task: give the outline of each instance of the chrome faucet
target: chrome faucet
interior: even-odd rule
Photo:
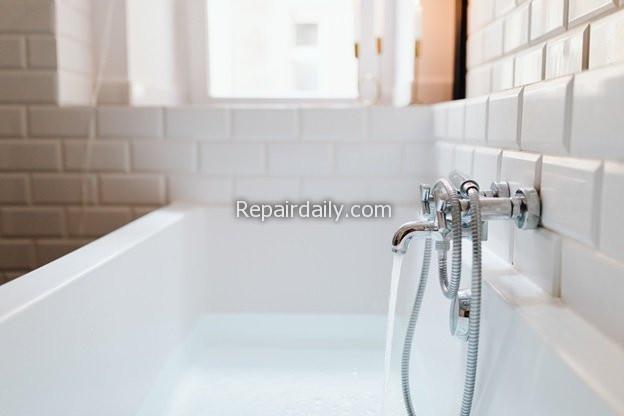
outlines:
[[[398,228],[392,237],[392,252],[404,254],[407,250],[412,239],[425,239],[430,238],[435,241],[448,241],[452,234],[454,194],[458,198],[462,233],[464,237],[468,237],[467,230],[470,222],[471,214],[468,194],[471,188],[480,191],[477,182],[456,171],[449,174],[449,179],[444,178],[437,181],[433,186],[425,185],[420,185],[420,197],[422,206],[421,215],[418,220],[405,223]],[[493,182],[489,190],[479,192],[479,202],[481,210],[481,230],[482,240],[487,240],[487,221],[494,220],[513,220],[519,229],[533,229],[538,227],[541,212],[539,195],[535,189],[508,182]],[[446,247],[442,244],[437,244],[438,247]]]
[[[512,220],[520,230],[538,228],[541,212],[540,199],[536,189],[509,182],[494,182],[488,191],[481,191],[478,183],[455,170],[446,178],[439,179],[433,186],[420,185],[421,214],[419,219],[401,225],[395,232],[392,239],[392,251],[397,255],[404,255],[413,239],[425,239],[421,275],[405,337],[401,365],[402,392],[407,415],[415,415],[409,383],[410,355],[414,330],[423,298],[431,259],[433,241],[437,252],[440,285],[444,296],[452,301],[450,313],[450,329],[452,334],[467,341],[466,369],[460,416],[470,416],[475,388],[480,326],[482,275],[482,263],[481,242],[487,239],[487,223],[492,220]],[[465,237],[472,240],[471,290],[460,290],[462,269],[462,241]],[[447,270],[447,253],[452,248],[452,266],[450,279]]]

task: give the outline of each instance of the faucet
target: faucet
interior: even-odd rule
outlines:
[[[439,235],[436,234],[439,230],[438,226],[432,221],[423,218],[422,220],[412,221],[406,223],[400,226],[396,231],[392,239],[392,253],[403,254],[407,252],[410,242],[414,239],[434,239]]]
[[[425,243],[420,280],[408,324],[401,359],[401,374],[403,398],[408,416],[415,414],[411,397],[409,382],[409,364],[413,335],[424,295],[429,269],[433,240],[437,252],[440,285],[444,296],[451,300],[450,333],[468,342],[464,385],[460,416],[470,416],[475,388],[480,326],[481,296],[481,242],[487,239],[487,223],[492,220],[512,220],[519,229],[533,229],[539,227],[541,208],[539,195],[535,189],[511,182],[493,182],[489,190],[481,191],[478,183],[460,172],[452,171],[448,178],[440,178],[433,186],[420,185],[421,215],[417,220],[405,223],[396,230],[392,238],[392,251],[397,255],[405,255],[412,239],[425,239]],[[459,290],[461,282],[462,242],[464,238],[472,239],[472,276],[470,290]],[[447,274],[447,253],[453,243],[451,279]]]
[[[449,176],[449,179],[443,178],[437,181],[433,187],[425,184],[420,186],[421,214],[419,219],[402,224],[393,235],[391,248],[393,253],[405,254],[412,239],[425,239],[430,238],[435,241],[447,242],[451,238],[454,218],[452,210],[453,192],[458,197],[461,214],[460,227],[464,232],[468,229],[471,217],[470,202],[468,195],[471,190],[479,192],[479,203],[481,210],[481,228],[482,240],[487,240],[487,221],[496,220],[512,220],[519,229],[533,229],[538,227],[541,212],[539,195],[535,189],[508,182],[494,182],[488,191],[480,191],[477,182],[454,170]],[[463,238],[469,238],[468,233],[462,233]],[[438,247],[448,247],[448,245],[438,244]]]

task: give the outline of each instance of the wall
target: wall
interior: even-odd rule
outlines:
[[[88,104],[92,102],[93,86],[94,79],[92,25],[92,2],[81,0],[55,0],[55,15],[56,25],[54,41],[50,39],[44,49],[50,51],[56,51],[57,60],[56,65],[59,89],[58,103],[65,105],[73,105]]]
[[[128,73],[131,89],[131,103],[137,105],[165,104],[173,105],[188,102],[184,80],[188,78],[188,74],[183,72],[187,65],[180,65],[183,61],[183,47],[187,42],[187,38],[181,38],[183,34],[180,26],[180,18],[184,12],[185,2],[177,0],[131,0],[126,2],[127,23]]]
[[[468,96],[478,96],[580,72],[589,68],[597,68],[621,60],[623,56],[621,40],[624,17],[621,0],[471,0],[469,8],[468,58]]]
[[[57,58],[54,34],[55,30],[54,5],[52,0],[0,0],[0,92],[0,103],[56,103],[58,97]],[[19,136],[23,127],[19,122],[22,110],[16,108],[10,110],[8,124],[3,123],[3,129],[5,133],[15,134]]]
[[[0,106],[4,136],[0,140],[0,200],[1,206],[0,267],[6,280],[45,263],[107,232],[156,207],[174,200],[191,200],[213,205],[230,206],[235,197],[253,200],[296,200],[332,198],[339,201],[378,200],[408,206],[415,203],[417,185],[429,173],[431,126],[430,109],[416,107],[399,109],[382,107],[328,108],[285,108],[97,107],[61,107],[46,105]],[[97,125],[97,137],[90,143],[87,139],[93,116]]]
[[[508,224],[492,224],[487,246],[528,276],[545,291],[563,302],[620,345],[624,345],[624,327],[613,322],[624,315],[624,307],[618,296],[624,288],[624,246],[621,234],[624,230],[624,222],[619,214],[624,186],[624,105],[624,65],[621,45],[624,40],[624,12],[609,1],[531,1],[515,5],[513,1],[483,1],[471,2],[470,73],[470,99],[437,105],[434,110],[434,119],[438,173],[443,174],[455,167],[473,175],[483,184],[497,179],[515,181],[540,188],[543,202],[542,229],[529,232],[517,232]],[[489,83],[482,80],[482,71],[491,71],[495,91],[489,94]],[[501,72],[508,62],[516,69],[505,74]],[[496,58],[508,50],[506,57]]]

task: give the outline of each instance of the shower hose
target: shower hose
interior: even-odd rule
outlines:
[[[482,264],[481,263],[481,218],[479,202],[479,192],[473,188],[468,193],[470,204],[471,215],[472,265],[471,294],[468,340],[464,386],[460,416],[470,416],[475,386],[479,340],[480,325]],[[420,279],[408,324],[404,341],[401,363],[401,376],[403,400],[408,416],[416,416],[413,404],[410,389],[409,370],[412,345],[414,333],[425,291],[431,261],[432,247],[432,239],[426,239]],[[453,231],[459,220],[459,216],[455,217],[452,210]],[[453,266],[456,260],[454,249],[453,258]],[[461,256],[458,261],[461,262]]]

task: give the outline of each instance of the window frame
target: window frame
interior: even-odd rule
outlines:
[[[232,105],[243,104],[266,105],[290,104],[315,105],[358,105],[362,103],[360,90],[355,98],[291,97],[238,97],[234,98],[224,97],[215,97],[210,95],[209,47],[207,26],[208,0],[187,0],[186,5],[185,26],[187,30],[189,63],[188,71],[191,83],[194,87],[189,90],[192,105]],[[380,91],[382,83],[379,78],[381,61],[382,57],[376,53],[374,27],[374,0],[359,0],[361,3],[359,20],[360,24],[359,47],[359,55],[357,65],[357,81],[359,86],[365,76],[373,76],[377,78]]]

